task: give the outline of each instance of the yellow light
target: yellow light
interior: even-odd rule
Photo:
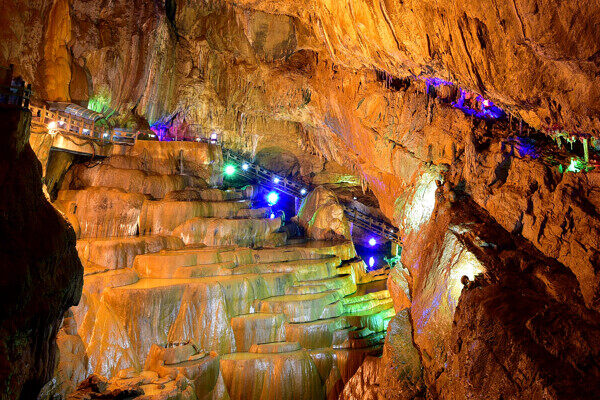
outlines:
[[[48,128],[49,130],[53,130],[57,129],[58,124],[57,123],[56,121],[53,121],[48,124]]]

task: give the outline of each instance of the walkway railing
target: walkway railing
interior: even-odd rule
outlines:
[[[93,121],[66,113],[48,109],[46,105],[32,105],[29,106],[32,113],[32,124],[43,125],[48,128],[50,134],[62,134],[73,135],[82,138],[92,140],[101,144],[115,144],[134,145],[138,132],[122,128],[116,128],[109,130],[99,127]]]
[[[304,198],[308,192],[309,188],[300,183],[281,176],[274,172],[266,169],[246,159],[242,156],[235,152],[226,148],[222,148],[222,150],[225,162],[235,163],[239,169],[239,174],[248,178],[256,180],[263,186],[271,188],[297,198]],[[342,205],[345,213],[349,220],[359,227],[372,233],[375,235],[398,244],[402,244],[402,240],[394,226],[383,220],[370,215],[350,206]]]

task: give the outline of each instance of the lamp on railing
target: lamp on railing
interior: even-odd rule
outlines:
[[[52,121],[47,125],[48,131],[48,133],[53,136],[56,135],[58,127],[58,123],[56,121]]]

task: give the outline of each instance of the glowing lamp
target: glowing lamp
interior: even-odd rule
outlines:
[[[278,177],[275,177],[273,180],[274,183],[277,184],[281,181],[280,180]]]
[[[306,195],[307,191],[306,189],[302,188],[300,192],[302,196],[303,195]]]
[[[247,171],[249,169],[249,165],[247,163],[243,163],[242,165],[242,169],[245,171]]]
[[[230,164],[228,165],[226,165],[224,171],[225,175],[229,176],[233,176],[235,174],[236,170],[235,166]]]
[[[368,262],[369,267],[371,268],[375,265],[375,261],[374,257],[369,257]]]
[[[357,200],[357,197],[353,197],[353,200]]]
[[[377,240],[374,238],[370,238],[368,242],[368,244],[372,247],[373,247],[377,244]]]
[[[273,213],[271,213],[269,218],[272,219],[274,219],[275,218],[275,214]]]
[[[49,130],[53,130],[57,129],[57,125],[58,126],[56,121],[53,121],[48,124],[48,128]]]
[[[216,141],[218,137],[217,133],[214,132],[210,134],[212,135],[210,136],[211,140]]]
[[[276,205],[279,200],[279,195],[277,192],[271,191],[273,192],[269,192],[266,198],[268,204],[271,206]]]

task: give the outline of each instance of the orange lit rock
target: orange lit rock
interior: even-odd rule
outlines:
[[[318,187],[305,198],[301,207],[298,213],[298,220],[301,226],[305,227],[308,237],[319,240],[330,240],[343,238],[347,239],[350,238],[350,226],[344,214],[343,208],[340,206],[336,197],[332,192],[322,187]]]
[[[228,245],[251,246],[268,246],[272,247],[284,244],[285,240],[285,234],[280,234],[276,232],[281,226],[282,222],[280,218],[270,219],[240,219],[206,218],[199,217],[188,220],[174,229],[172,235],[181,238],[185,244],[203,244],[211,246]]]
[[[296,350],[296,351],[265,354],[266,353],[236,353],[223,356],[220,362],[220,366],[227,392],[231,399],[314,399],[323,398],[323,391],[321,381],[317,370],[311,358],[305,350]]]

